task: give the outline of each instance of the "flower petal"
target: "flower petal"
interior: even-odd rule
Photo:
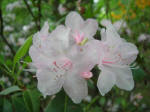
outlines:
[[[52,61],[52,58],[48,58],[47,56],[42,53],[41,52],[41,51],[37,49],[34,45],[32,45],[29,50],[29,54],[33,62],[33,65],[37,68],[47,68],[51,65]]]
[[[84,23],[83,28],[82,26],[81,30],[86,38],[92,38],[96,33],[98,29],[98,24],[96,20],[92,19],[87,19]]]
[[[38,89],[43,93],[44,97],[47,95],[52,95],[60,91],[64,82],[64,74],[59,73],[50,71],[45,69],[46,70],[39,69],[37,72],[36,77],[37,75],[38,83]]]
[[[129,67],[122,67],[124,68],[114,69],[114,71],[116,75],[116,83],[117,87],[119,87],[121,89],[128,90],[129,91],[133,89],[134,85],[134,83],[132,73]]]
[[[80,30],[82,25],[84,24],[84,20],[82,18],[78,13],[73,11],[74,12],[71,12],[67,15],[65,23],[67,27],[71,28],[73,31],[79,31]]]
[[[92,40],[88,41],[85,45],[81,46],[78,46],[74,45],[71,49],[67,55],[73,62],[74,64],[74,69],[75,67],[77,71],[83,72],[87,72],[91,70],[96,64],[98,64],[99,61],[100,63],[100,57],[101,59],[100,55],[101,51],[100,41],[96,40]]]
[[[103,28],[102,28],[100,33],[101,35],[101,39],[102,41],[106,41],[106,30]]]
[[[123,63],[124,64],[130,64],[134,62],[137,57],[138,51],[138,50],[136,46],[134,44],[125,42],[119,46],[119,48],[121,56]]]
[[[110,20],[104,19],[101,21],[101,25],[105,26],[105,27],[111,23]]]
[[[62,25],[58,25],[60,26],[57,26],[55,30],[51,33],[50,38],[51,38],[53,39],[49,40],[58,44],[55,44],[55,47],[58,47],[60,44],[60,49],[64,48],[68,48],[69,44],[69,40],[70,38],[69,39],[70,28],[68,28]]]
[[[33,45],[38,46],[40,46],[43,39],[46,39],[49,35],[49,31],[48,33],[49,27],[48,22],[45,22],[44,25],[40,31],[35,34],[34,33],[33,40]]]
[[[121,42],[122,42],[122,40],[116,30],[113,26],[111,22],[107,20],[104,20],[101,22],[103,26],[104,25],[106,28],[106,39],[108,44],[109,42],[109,45],[115,45]],[[101,34],[101,36],[102,36],[102,35]]]
[[[73,73],[71,71],[69,75],[68,73],[68,75],[63,86],[63,87],[65,91],[73,101],[75,103],[80,103],[82,100],[83,99],[88,95],[88,92],[87,83],[85,79],[81,78],[79,74]]]
[[[114,85],[116,81],[116,78],[114,72],[111,72],[109,69],[111,68],[104,67],[100,70],[102,70],[98,79],[97,86],[102,96],[103,96],[108,92],[111,90]]]

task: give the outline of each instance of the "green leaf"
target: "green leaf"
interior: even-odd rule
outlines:
[[[137,81],[141,81],[145,78],[146,74],[144,70],[141,68],[137,69],[134,69],[132,70],[134,79]]]
[[[12,104],[10,103],[11,102],[6,99],[4,99],[3,108],[3,112],[13,112],[12,108]]]
[[[25,42],[19,49],[16,54],[13,60],[13,67],[15,67],[16,63],[19,62],[20,59],[27,53],[29,48],[32,43],[32,36],[28,37],[28,38]]]
[[[39,112],[40,110],[40,99],[41,93],[40,95],[39,91],[35,90],[26,90],[23,94],[23,96],[26,108],[27,108],[28,112]]]
[[[64,98],[64,94],[61,92],[57,94],[55,98],[51,101],[49,103],[45,109],[45,111],[43,112],[62,112],[60,111],[64,110],[64,102],[65,102]],[[61,100],[60,101],[60,99],[61,99]]]
[[[63,92],[59,92],[53,100],[49,101],[49,103],[45,109],[44,112],[60,112],[64,111],[65,97],[65,93]],[[80,105],[74,104],[70,98],[68,96],[67,105],[67,112],[83,112],[83,111]]]
[[[18,86],[12,86],[0,92],[0,95],[7,95],[14,92],[18,91],[22,91],[21,90]]]
[[[98,106],[97,106],[95,107],[94,107],[89,111],[87,112],[103,112],[102,108]]]
[[[14,96],[12,96],[12,101],[14,112],[27,112],[27,109],[26,108],[22,97]]]
[[[105,97],[101,97],[99,101],[99,102],[103,107],[105,105],[106,101]]]
[[[26,109],[27,107],[28,112],[32,112],[32,102],[30,98],[30,96],[28,92],[29,91],[25,91],[23,94],[23,98],[25,103]]]

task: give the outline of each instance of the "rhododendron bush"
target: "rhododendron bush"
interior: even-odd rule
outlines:
[[[150,110],[149,107],[149,99],[142,100],[145,98],[145,94],[149,93],[147,84],[149,79],[147,75],[149,72],[149,66],[150,62],[147,57],[143,57],[149,54],[149,31],[145,30],[141,26],[137,24],[138,18],[141,14],[141,10],[146,12],[150,9],[149,2],[142,2],[146,6],[139,5],[138,0],[134,1],[112,0],[113,1],[97,0],[83,0],[71,1],[63,0],[57,1],[27,0],[11,2],[2,0],[0,10],[1,31],[0,34],[2,42],[2,46],[0,48],[3,49],[0,55],[0,73],[2,74],[0,80],[0,111],[5,112],[98,112],[109,111],[113,112],[128,111],[135,111],[137,112]],[[149,25],[148,21],[144,20],[143,24]],[[23,24],[21,30],[20,24]],[[148,15],[146,19],[150,19]],[[138,106],[140,108],[136,110]]]

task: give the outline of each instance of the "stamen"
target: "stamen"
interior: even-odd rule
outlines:
[[[72,68],[72,62],[69,60],[65,60],[65,62],[63,66],[61,67],[64,69],[67,71],[67,70]]]
[[[88,38],[85,38],[79,45],[83,46],[84,45],[88,42]]]
[[[113,64],[113,62],[109,61],[104,61],[103,59],[102,63],[105,64],[106,63]]]
[[[57,61],[59,62],[54,61],[53,64],[55,66],[52,67],[52,71],[57,72],[59,70],[63,70],[67,71],[72,68],[72,62],[68,59],[63,60],[65,59],[61,60]]]
[[[84,37],[84,34],[81,34],[77,33],[73,36],[77,44],[79,44],[83,41]]]
[[[56,62],[55,60],[53,63],[58,69],[59,67]]]

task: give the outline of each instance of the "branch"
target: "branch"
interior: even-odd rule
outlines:
[[[1,5],[0,7],[0,36],[1,36],[3,40],[9,48],[11,51],[14,56],[15,54],[15,50],[14,52],[12,45],[11,47],[11,43],[10,45],[9,43],[5,37],[4,38],[3,30],[4,28],[3,23],[3,19]]]
[[[41,0],[38,0],[38,18],[39,30],[40,28],[41,16],[42,16],[41,13]]]
[[[37,20],[32,11],[29,5],[26,0],[23,0],[29,12],[33,18],[35,22],[37,29],[40,30],[40,25],[39,25]]]

